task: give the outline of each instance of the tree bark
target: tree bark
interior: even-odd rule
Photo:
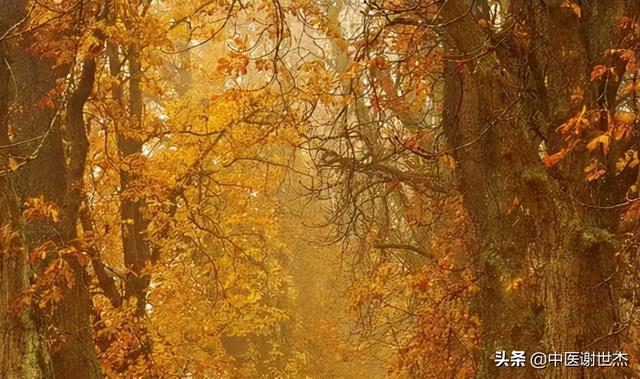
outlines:
[[[590,72],[602,57],[605,50],[616,46],[615,24],[626,9],[623,1],[580,3],[581,16],[558,0],[542,2],[512,1],[510,13],[529,36],[520,41],[513,34],[493,46],[486,58],[474,57],[494,37],[480,25],[473,12],[464,12],[473,5],[467,1],[447,1],[441,10],[445,20],[456,20],[445,27],[446,63],[444,77],[444,129],[458,164],[458,183],[477,232],[480,256],[476,269],[481,289],[475,307],[482,320],[483,345],[480,353],[480,377],[532,377],[540,375],[529,368],[496,368],[491,355],[497,351],[524,350],[528,352],[615,351],[620,348],[616,334],[618,326],[617,265],[615,236],[619,210],[605,210],[586,207],[581,203],[608,205],[624,201],[625,192],[633,182],[633,176],[610,173],[597,184],[586,183],[583,170],[588,162],[588,152],[578,149],[555,167],[546,169],[539,155],[543,140],[550,152],[560,151],[565,141],[554,130],[585,106],[589,109],[602,108],[613,110],[617,84],[613,75],[604,87],[589,80]],[[545,375],[553,378],[616,377],[620,372],[566,367],[546,369]],[[585,91],[583,103],[571,103],[571,94],[578,86]]]
[[[52,368],[36,313],[29,304],[21,304],[20,298],[30,285],[29,281],[31,274],[27,259],[28,253],[24,246],[18,201],[16,192],[14,176],[8,164],[7,152],[10,141],[8,135],[8,115],[9,105],[12,101],[14,89],[10,88],[11,74],[6,64],[1,64],[0,69],[0,81],[3,85],[0,89],[0,162],[0,195],[0,333],[0,377],[11,379],[17,378],[34,379],[51,377]],[[6,46],[2,44],[0,58],[7,59]]]
[[[55,374],[55,378],[76,378],[78,373],[82,373],[82,377],[93,378],[101,377],[100,369],[97,361],[93,339],[93,331],[89,312],[92,306],[88,290],[89,278],[85,269],[76,256],[71,256],[66,258],[75,275],[73,287],[64,289],[63,297],[54,315],[56,326],[67,338],[62,347],[53,354]],[[67,186],[64,197],[61,230],[63,238],[66,244],[76,249],[77,254],[84,254],[82,247],[78,240],[77,225],[84,198],[84,173],[89,144],[84,117],[84,106],[93,88],[96,70],[95,59],[89,58],[83,62],[81,75],[75,91],[68,102],[64,137],[69,146],[68,163],[66,170],[66,180]],[[80,324],[88,327],[78,328]]]
[[[27,260],[27,255],[20,231],[21,227],[16,221],[18,219],[16,198],[14,185],[11,175],[0,176],[0,297],[0,334],[2,338],[0,342],[0,376],[9,379],[35,379],[51,377],[51,362],[47,351],[42,333],[42,327],[33,308],[29,305],[22,305],[19,300],[29,286],[30,270]],[[0,165],[0,169],[7,169],[6,165]]]
[[[121,197],[121,205],[122,229],[125,264],[127,268],[125,287],[125,299],[136,298],[136,315],[143,316],[146,312],[146,293],[150,278],[144,272],[145,264],[152,259],[150,245],[146,239],[148,222],[141,212],[146,206],[146,201],[144,197],[132,198],[126,195]],[[141,86],[140,46],[131,45],[128,56],[130,77],[129,96],[129,110],[131,123],[129,132],[135,136],[119,132],[117,138],[119,152],[126,159],[130,159],[137,155],[142,155],[142,142],[140,136],[135,134],[140,132],[142,127],[143,105]],[[136,178],[135,169],[122,169],[120,173],[121,190],[123,193],[130,189]]]
[[[5,182],[5,186],[10,185],[10,190],[6,192],[5,200],[10,196],[16,210],[28,198],[41,197],[47,202],[54,203],[59,207],[66,226],[49,220],[24,223],[21,229],[24,236],[20,252],[13,263],[16,275],[9,296],[15,296],[15,291],[27,289],[28,284],[26,258],[30,250],[47,242],[60,248],[65,246],[72,235],[64,232],[75,227],[75,212],[67,212],[65,201],[68,185],[58,110],[54,100],[47,101],[48,92],[55,87],[57,78],[64,77],[68,68],[53,68],[53,62],[47,61],[26,50],[35,41],[27,32],[17,40],[12,40],[3,61],[10,69],[11,79],[2,83],[15,83],[13,105],[8,113],[4,113],[5,123],[10,120],[15,141],[31,141],[12,150],[20,166],[15,173],[15,182]],[[70,288],[65,288],[62,299],[53,311],[52,324],[63,337],[61,344],[55,351],[50,352],[53,370],[46,364],[48,355],[40,349],[35,337],[30,337],[32,325],[24,321],[25,338],[30,356],[25,363],[24,373],[16,377],[96,378],[100,377],[92,336],[89,295],[84,270],[73,257],[69,262],[73,269],[75,284]],[[26,17],[25,1],[4,1],[0,6],[6,13],[6,25],[12,25]],[[39,340],[44,339],[44,319],[35,324]],[[21,215],[17,212],[12,217],[20,222]],[[3,142],[9,141],[6,134]],[[42,105],[48,102],[54,106]]]
[[[0,376],[11,379],[16,378],[34,379],[52,377],[51,361],[47,351],[43,335],[43,326],[40,322],[35,309],[20,300],[30,285],[31,271],[27,261],[28,251],[25,246],[23,227],[21,223],[20,204],[21,197],[16,184],[16,176],[9,164],[9,158],[15,150],[12,146],[9,134],[10,113],[21,100],[16,75],[13,71],[15,48],[11,48],[6,41],[0,41],[0,172],[0,248],[0,334],[2,338],[0,342]],[[0,35],[4,33],[17,22],[24,13],[24,2],[0,1],[0,6],[4,13],[0,18]]]

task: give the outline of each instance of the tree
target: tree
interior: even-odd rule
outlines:
[[[435,65],[427,82],[443,85],[428,95],[431,102],[442,96],[442,129],[448,142],[444,148],[435,140],[404,139],[402,146],[430,162],[448,156],[455,158],[457,184],[474,227],[479,256],[473,264],[480,291],[472,307],[482,321],[482,346],[479,350],[480,377],[531,375],[535,373],[497,369],[491,357],[497,350],[520,349],[532,352],[544,347],[547,351],[620,350],[629,315],[621,315],[621,254],[619,221],[629,203],[629,195],[635,193],[636,172],[627,168],[625,153],[634,155],[635,137],[623,131],[634,118],[626,116],[634,106],[628,89],[635,76],[635,25],[637,6],[621,2],[493,2],[451,1],[428,4],[409,2],[388,4],[373,1],[368,8],[372,24],[381,26],[364,41],[368,59],[374,60],[382,75],[371,74],[381,93],[375,103],[384,105],[377,111],[387,117],[395,113],[404,128],[412,126],[398,114],[396,100],[408,99],[413,90],[407,86],[420,66],[438,58],[435,52],[442,52],[441,66]],[[557,368],[557,377],[578,377],[603,374]],[[397,36],[415,40],[415,45],[400,43]],[[395,78],[383,76],[392,66]]]
[[[485,355],[511,345],[532,351],[543,342],[549,351],[620,350],[620,334],[624,327],[619,312],[620,279],[616,268],[620,263],[616,238],[621,210],[616,204],[624,203],[630,186],[635,182],[635,174],[617,172],[613,168],[624,147],[633,148],[633,139],[621,140],[619,146],[604,146],[605,154],[593,154],[589,144],[581,140],[583,132],[606,135],[618,127],[610,117],[625,106],[617,96],[620,85],[624,83],[628,61],[620,54],[634,46],[633,29],[624,21],[635,17],[636,9],[621,2],[584,4],[557,1],[544,4],[512,2],[508,11],[509,22],[501,28],[514,28],[511,35],[494,44],[487,58],[472,59],[481,45],[495,37],[483,30],[480,18],[489,16],[479,10],[465,15],[465,3],[443,5],[444,20],[462,17],[446,28],[446,54],[454,57],[444,67],[444,128],[460,168],[460,187],[477,230],[481,255],[478,270],[482,283],[478,310],[485,326]],[[540,263],[544,271],[544,291],[533,304],[523,291],[504,292],[507,281],[526,276],[528,260]],[[553,156],[538,157],[542,146],[552,152],[572,150],[570,157],[555,164]],[[597,178],[591,177],[591,170],[583,170],[591,158],[606,170]],[[557,377],[581,377],[588,374],[579,370],[558,369]],[[601,63],[612,69],[602,77],[593,76],[592,69]],[[586,125],[579,125],[581,108],[592,112]],[[506,212],[513,199],[519,199],[517,212]],[[498,373],[485,363],[486,375]],[[566,128],[587,128],[564,133]]]
[[[1,369],[10,377],[47,377],[51,375],[61,378],[76,375],[90,378],[99,376],[90,328],[89,309],[89,296],[84,268],[79,264],[74,254],[61,255],[73,242],[79,204],[75,200],[77,180],[81,181],[84,173],[84,161],[76,162],[75,156],[69,158],[71,164],[66,164],[63,148],[62,113],[67,89],[61,86],[61,80],[72,64],[64,54],[54,67],[46,54],[39,54],[50,47],[31,34],[21,36],[19,26],[25,24],[37,30],[38,17],[47,18],[48,11],[35,6],[31,8],[33,20],[26,11],[24,2],[13,2],[2,5],[7,9],[3,42],[3,70],[6,86],[3,92],[3,147],[7,164],[2,174],[5,193],[3,223],[6,235],[7,267],[3,282],[7,284],[5,299],[12,301],[3,307],[9,333]],[[67,120],[69,129],[74,136],[83,136],[82,107],[91,91],[95,63],[87,59],[83,71],[83,77],[71,98]],[[35,310],[31,306],[29,280],[38,282],[27,262],[33,263],[34,250],[41,261],[35,267],[36,274],[46,279],[53,266],[63,268],[48,285],[54,286],[53,293],[58,292],[61,299],[48,316],[42,311],[48,300],[40,299]],[[77,19],[79,13],[71,9],[55,23],[43,23],[44,31],[53,26],[61,44],[67,43],[70,34],[69,23]],[[48,321],[54,329],[60,344],[50,353],[44,349],[44,337],[51,331],[47,326]],[[59,92],[63,98],[61,103],[54,96]],[[63,284],[57,281],[66,274]],[[33,209],[24,210],[23,203]],[[48,296],[42,293],[36,296]]]
[[[640,5],[630,1],[525,0],[271,1],[178,1],[49,0],[0,2],[0,98],[0,323],[1,327],[0,372],[7,377],[274,377],[364,375],[399,377],[623,377],[636,375],[637,361],[630,368],[496,367],[496,352],[628,351],[633,357],[640,353],[633,343],[640,333],[638,313],[638,181],[637,84]]]

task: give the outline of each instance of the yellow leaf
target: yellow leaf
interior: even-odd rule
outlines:
[[[18,163],[15,159],[11,158],[9,158],[9,163],[8,161],[9,168],[13,171],[15,171],[18,167]]]
[[[508,283],[506,290],[509,291],[516,289],[523,283],[523,278],[519,277],[516,277]]]
[[[579,5],[575,3],[571,3],[571,5],[570,5],[572,10],[577,16],[579,19],[581,16],[581,9]]]
[[[604,135],[599,136],[590,141],[586,146],[586,148],[590,151],[592,151],[597,148],[598,144],[601,143],[606,151],[608,147],[609,143],[609,139],[610,139],[608,135],[604,134]]]
[[[621,157],[616,163],[616,172],[619,173],[626,167],[628,163],[628,159],[625,157]]]
[[[570,8],[579,19],[581,16],[581,10],[580,6],[576,3],[568,0],[566,0],[562,3],[561,7],[566,8]]]
[[[620,111],[621,112],[616,112],[614,116],[615,121],[622,123],[629,124],[630,124],[634,122],[636,118],[636,114],[632,112],[628,112]]]
[[[601,163],[596,160],[592,160],[590,164],[583,170],[586,174],[586,180],[589,181],[593,181],[598,179],[603,176],[606,172],[605,168],[604,167]]]
[[[444,163],[448,165],[451,169],[455,169],[456,165],[456,161],[455,160],[451,155],[445,154],[439,157],[439,159]]]
[[[52,217],[53,222],[57,223],[59,220],[59,214],[58,210],[54,207],[51,207],[49,211],[50,213],[51,219]]]

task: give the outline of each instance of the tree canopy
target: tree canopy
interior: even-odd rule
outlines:
[[[14,379],[65,378],[625,378],[640,377],[640,257],[638,251],[640,212],[639,103],[640,2],[633,0],[83,0],[0,0],[0,377]],[[534,367],[533,353],[544,354],[546,367]],[[522,365],[515,363],[521,351],[527,356]]]

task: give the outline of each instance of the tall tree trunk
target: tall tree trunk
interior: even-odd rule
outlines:
[[[120,173],[121,191],[126,194],[121,197],[122,234],[123,238],[125,264],[127,269],[125,288],[125,298],[135,298],[137,302],[136,312],[140,317],[146,313],[146,292],[149,282],[149,276],[143,272],[147,261],[151,261],[150,247],[146,237],[148,222],[143,216],[142,211],[146,206],[146,201],[144,197],[133,198],[125,191],[131,191],[132,182],[136,179],[135,168],[133,169],[122,169]],[[129,96],[129,109],[131,122],[129,134],[119,132],[117,136],[119,153],[126,159],[130,159],[137,155],[142,155],[142,149],[143,143],[140,136],[136,134],[141,132],[142,126],[143,100],[140,86],[142,73],[140,63],[140,47],[132,44],[129,48],[129,57],[128,55],[130,77]]]
[[[9,110],[17,99],[16,89],[12,84],[14,80],[10,65],[11,59],[9,47],[5,41],[0,41],[0,172],[0,246],[0,336],[0,376],[11,379],[16,378],[34,379],[51,376],[51,364],[44,341],[34,310],[28,305],[16,307],[16,300],[29,286],[30,273],[27,258],[28,253],[25,248],[20,224],[19,197],[16,192],[14,175],[9,164],[10,145],[9,130]],[[4,34],[17,21],[17,16],[21,13],[20,4],[12,4],[4,0],[0,5],[6,12],[0,19],[0,34]]]
[[[621,208],[606,209],[608,205],[618,204],[624,201],[628,189],[635,180],[635,175],[625,174],[615,176],[615,163],[604,161],[608,171],[603,179],[593,184],[585,183],[584,168],[589,161],[588,152],[583,149],[572,153],[574,157],[561,162],[549,171],[553,176],[555,210],[558,228],[551,230],[548,223],[544,236],[555,236],[539,243],[548,247],[545,305],[547,313],[547,333],[546,344],[549,351],[616,351],[620,349],[618,334],[620,330],[618,289],[620,285],[618,268],[616,233]],[[605,61],[607,49],[619,47],[626,33],[617,26],[622,15],[637,16],[637,5],[623,1],[597,1],[581,4],[579,16],[564,6],[562,1],[550,1],[543,10],[524,3],[523,8],[528,10],[533,32],[541,36],[539,45],[533,47],[530,60],[544,64],[544,69],[536,64],[531,70],[540,70],[534,75],[547,81],[542,85],[538,83],[539,95],[543,102],[540,118],[554,129],[579,111],[579,107],[584,105],[588,109],[601,109],[615,113],[617,90],[627,65],[614,57]],[[622,377],[621,373],[610,370],[577,369],[561,366],[552,373],[559,378],[604,377]],[[605,84],[590,79],[591,70],[597,63],[613,67],[616,72],[606,76]],[[549,148],[557,152],[562,147],[559,135],[547,131]],[[571,103],[571,93],[580,87],[585,94],[582,104]],[[600,129],[606,131],[608,121],[602,119]],[[609,157],[619,156],[614,149]],[[595,204],[596,206],[583,206],[579,203]]]
[[[446,54],[451,57],[445,65],[444,124],[446,134],[459,166],[459,185],[477,232],[481,256],[476,266],[481,288],[476,307],[484,325],[480,377],[532,377],[536,375],[530,368],[496,368],[491,355],[497,351],[524,350],[528,352],[614,351],[620,348],[616,333],[618,318],[615,230],[619,213],[581,206],[575,199],[594,204],[607,205],[623,201],[626,189],[632,184],[633,177],[611,173],[599,184],[586,183],[583,170],[589,160],[586,152],[576,149],[573,157],[551,169],[545,168],[539,155],[543,140],[549,150],[555,152],[564,147],[564,140],[555,133],[555,128],[579,112],[580,107],[613,109],[618,80],[612,75],[604,87],[590,81],[589,74],[606,49],[616,47],[615,24],[626,8],[622,1],[581,3],[581,15],[557,0],[542,2],[513,1],[510,12],[528,37],[510,35],[495,46],[495,53],[480,59],[474,57],[491,37],[474,16],[474,12],[465,12],[471,1],[449,1],[442,8],[444,19],[456,20],[446,26]],[[559,378],[612,377],[620,374],[560,366],[546,370],[547,375]],[[578,86],[585,91],[584,103],[571,103],[571,94]]]
[[[11,379],[29,379],[46,378],[51,376],[51,362],[45,346],[41,325],[34,310],[29,304],[21,304],[20,297],[29,287],[30,270],[27,260],[27,251],[24,247],[19,220],[14,183],[10,174],[0,176],[0,297],[0,333],[2,337],[0,341],[0,377]],[[4,171],[8,168],[6,164],[1,164],[0,170]]]
[[[455,155],[460,167],[459,175],[460,189],[464,197],[464,203],[475,225],[480,256],[475,264],[480,292],[474,307],[482,320],[481,377],[514,377],[518,374],[530,377],[534,374],[528,369],[496,369],[491,356],[497,351],[523,350],[530,352],[539,350],[544,328],[540,312],[540,298],[535,283],[519,286],[514,285],[528,276],[528,266],[536,253],[535,238],[539,233],[534,216],[508,212],[508,207],[515,199],[533,191],[523,191],[522,175],[528,168],[524,157],[515,152],[522,140],[515,126],[502,122],[487,132],[484,140],[465,149],[458,150]],[[480,73],[473,74],[467,69],[449,65],[445,73],[445,128],[448,139],[452,146],[461,146],[488,127],[486,120],[496,116],[489,114],[486,110],[505,108],[503,104],[492,104],[497,100],[494,78],[483,78]]]
[[[120,59],[118,45],[107,42],[110,75],[115,78],[123,74],[123,66],[126,60],[129,88],[127,101],[125,105],[124,94],[121,88],[113,88],[113,96],[127,120],[123,123],[116,122],[116,139],[118,152],[124,164],[120,170],[120,202],[121,234],[126,272],[124,282],[124,293],[118,300],[118,305],[127,304],[124,300],[136,299],[135,315],[142,319],[147,313],[147,294],[150,278],[145,269],[147,262],[155,260],[150,243],[147,239],[148,220],[143,216],[143,211],[146,206],[146,199],[138,195],[134,187],[143,153],[143,116],[144,106],[141,86],[142,70],[140,59],[140,46],[134,43],[122,49],[127,52],[125,61]],[[142,354],[148,362],[151,346],[144,323],[140,323],[139,328],[141,345],[130,349],[126,354],[126,361],[134,363]],[[109,23],[114,23],[117,15],[113,12],[109,17]],[[124,20],[128,28],[133,26]],[[124,366],[119,370],[124,371],[128,367]],[[155,377],[151,372],[148,377]]]
[[[27,260],[28,252],[25,248],[20,222],[19,197],[16,192],[14,176],[9,165],[8,156],[10,141],[8,134],[8,115],[11,102],[14,100],[15,88],[11,88],[11,73],[7,64],[8,55],[5,43],[0,44],[0,84],[0,153],[0,203],[0,336],[0,376],[9,379],[19,378],[32,379],[51,377],[51,362],[45,346],[42,328],[32,307],[28,304],[22,305],[17,302],[19,298],[29,287],[30,270]],[[4,32],[6,26],[3,22],[0,33]]]
[[[31,271],[27,261],[28,253],[25,243],[20,211],[21,197],[16,182],[16,175],[13,171],[16,160],[10,157],[14,152],[9,135],[10,114],[23,100],[20,96],[21,85],[17,83],[18,78],[14,71],[16,49],[11,47],[6,41],[0,41],[0,172],[0,249],[0,334],[2,338],[0,342],[0,376],[7,378],[23,378],[30,379],[51,377],[52,373],[51,363],[44,340],[43,328],[33,307],[20,301],[20,298],[30,286]],[[0,6],[4,13],[0,18],[0,35],[4,33],[24,16],[23,2],[7,1],[0,1]]]
[[[67,188],[66,167],[58,116],[54,107],[43,106],[50,90],[55,87],[56,79],[65,76],[63,68],[53,68],[53,62],[43,60],[26,50],[34,40],[27,34],[11,47],[4,59],[4,64],[10,65],[11,80],[2,83],[15,83],[15,103],[9,114],[4,115],[10,119],[15,141],[36,141],[31,143],[21,144],[19,149],[15,149],[16,156],[25,158],[15,158],[20,165],[16,173],[15,185],[6,193],[16,205],[22,204],[28,198],[39,197],[60,207],[63,217],[68,218],[64,204]],[[62,300],[56,306],[52,319],[53,325],[62,336],[63,340],[56,350],[51,353],[54,373],[50,374],[48,368],[40,368],[35,359],[30,358],[30,369],[38,377],[75,378],[100,378],[91,332],[89,295],[83,267],[79,267],[75,259],[70,259],[76,281],[71,289],[64,289]],[[64,234],[64,224],[47,221],[25,223],[22,229],[24,233],[23,255],[46,242],[50,242],[59,247],[65,246],[68,241]],[[26,17],[25,1],[6,1],[0,3],[10,25]],[[18,257],[16,263],[16,274],[24,277],[26,270],[25,257]],[[29,350],[35,351],[35,340],[31,338]],[[37,351],[40,362],[47,355]],[[24,279],[17,278],[14,283],[26,284]],[[38,325],[42,334],[45,325]]]
[[[125,266],[126,270],[123,300],[136,300],[135,315],[142,320],[147,311],[147,292],[150,281],[150,275],[144,271],[147,263],[155,260],[151,244],[147,239],[149,222],[143,214],[146,204],[146,198],[138,195],[135,187],[136,181],[139,177],[140,162],[143,157],[143,116],[144,106],[141,86],[142,72],[140,60],[140,45],[133,44],[127,47],[127,58],[129,79],[128,108],[124,105],[122,92],[114,89],[114,97],[128,116],[128,124],[116,124],[116,135],[118,152],[125,163],[120,170],[120,201],[121,231]],[[140,345],[127,352],[127,361],[134,362],[142,355],[147,363],[152,348],[144,322],[140,322],[139,326],[140,338]],[[108,47],[110,71],[112,76],[116,77],[121,74],[122,63],[119,58],[115,44]],[[153,370],[149,369],[148,377],[154,377]],[[127,368],[121,367],[122,371]]]
[[[67,260],[75,275],[73,286],[65,289],[62,300],[55,315],[56,326],[69,339],[54,355],[55,378],[76,378],[81,371],[82,377],[95,378],[102,376],[96,358],[89,312],[92,306],[88,290],[89,279],[84,267],[76,256],[70,256]],[[84,171],[89,144],[84,117],[84,106],[92,90],[97,65],[93,59],[88,58],[83,62],[81,75],[75,91],[68,101],[66,116],[66,126],[64,136],[69,146],[68,163],[66,173],[67,186],[63,202],[63,210],[61,226],[62,235],[67,244],[76,249],[79,254],[84,254],[78,240],[77,225],[81,206],[84,199]],[[78,329],[78,325],[87,325],[88,327]]]

